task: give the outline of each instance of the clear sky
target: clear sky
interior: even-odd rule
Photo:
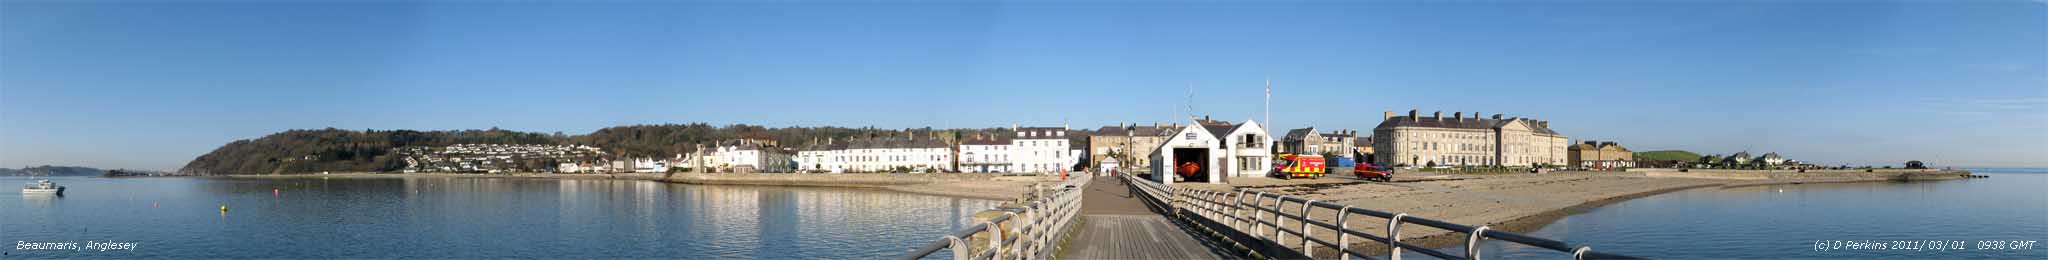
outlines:
[[[1271,78],[1274,130],[1307,126],[1369,130],[1386,110],[1459,111],[1541,118],[1573,139],[1615,140],[1635,150],[1683,149],[1706,153],[1779,152],[1790,158],[1836,164],[1892,164],[1918,158],[1939,166],[2048,166],[2048,4],[2040,1],[1951,1],[1904,3],[1694,1],[1643,3],[1632,1],[1540,2],[1197,4],[1163,2],[1059,3],[777,2],[773,4],[662,2],[550,3],[329,1],[286,4],[160,1],[58,2],[0,0],[0,167],[55,164],[170,170],[224,143],[290,129],[502,129],[579,134],[615,125],[699,122],[779,126],[1006,127],[1013,123],[1090,128],[1127,122],[1183,122],[1191,85],[1194,112],[1235,121],[1260,117],[1262,83]]]

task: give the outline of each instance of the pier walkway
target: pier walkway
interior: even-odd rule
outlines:
[[[1059,253],[1059,258],[1066,259],[1212,259],[1233,258],[1225,246],[1201,238],[1176,222],[1170,221],[1157,211],[1157,207],[1145,203],[1135,196],[1132,188],[1117,177],[1094,177],[1083,193],[1081,216],[1082,224]]]

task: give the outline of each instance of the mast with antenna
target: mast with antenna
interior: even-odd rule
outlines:
[[[1187,116],[1192,120],[1198,118],[1195,114],[1192,105],[1194,102],[1195,89],[1192,84],[1192,82],[1188,82],[1188,93],[1187,100],[1183,101],[1186,107]]]
[[[1270,135],[1271,128],[1273,124],[1270,119],[1271,91],[1271,85],[1270,76],[1267,76],[1265,84],[1265,101],[1264,116],[1262,124],[1267,128],[1269,132],[1268,135]]]

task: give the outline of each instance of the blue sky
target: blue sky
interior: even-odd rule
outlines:
[[[578,134],[616,125],[696,122],[761,124],[773,126],[996,127],[1014,123],[1092,128],[1124,122],[1178,122],[1192,85],[1195,112],[1236,121],[1260,116],[1262,83],[1272,78],[1275,128],[1370,129],[1386,110],[1460,111],[1542,118],[1573,139],[1616,140],[1636,150],[1681,149],[1710,153],[1777,151],[1795,159],[1841,164],[1894,164],[1916,158],[1938,165],[2048,166],[2048,5],[2038,1],[1978,1],[1895,3],[1697,1],[1268,3],[1074,2],[777,2],[771,5],[724,2],[491,3],[487,2],[321,2],[277,3],[152,1],[62,2],[0,0],[0,167],[49,164],[170,170],[226,142],[292,129],[504,129]]]

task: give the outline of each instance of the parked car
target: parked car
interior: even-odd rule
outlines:
[[[1373,165],[1369,163],[1360,163],[1355,166],[1353,171],[1356,176],[1362,180],[1390,181],[1394,170],[1387,167]]]

